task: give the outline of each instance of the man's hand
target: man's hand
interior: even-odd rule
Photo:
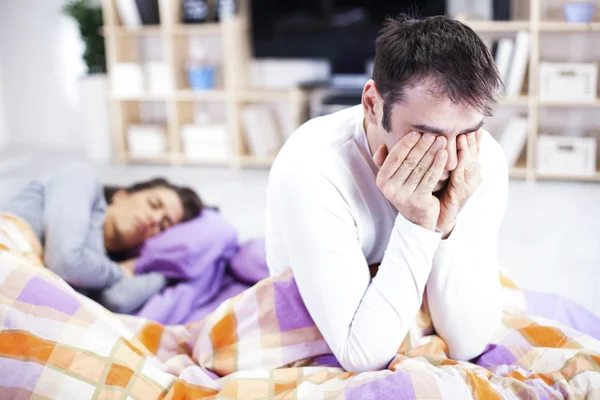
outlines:
[[[125,277],[130,278],[132,278],[135,274],[135,264],[137,260],[138,259],[131,259],[120,263],[119,264],[123,271]]]
[[[458,163],[456,169],[451,173],[449,182],[440,199],[441,200],[440,213],[437,226],[443,233],[443,239],[447,238],[455,227],[457,215],[462,209],[468,200],[473,194],[482,181],[481,169],[479,159],[479,154],[482,131],[481,129],[468,134],[460,135],[457,139],[457,149]]]
[[[379,169],[376,182],[378,187],[386,197],[406,219],[429,230],[435,230],[440,215],[440,201],[432,193],[434,188],[442,176],[447,160],[446,139],[429,134],[422,135],[415,132],[404,136],[393,148],[389,154],[385,146],[381,146],[374,155],[374,161]]]

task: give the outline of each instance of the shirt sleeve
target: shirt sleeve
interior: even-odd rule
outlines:
[[[433,266],[427,288],[428,304],[436,332],[445,340],[448,345],[450,358],[461,360],[469,360],[481,354],[500,325],[502,314],[503,295],[499,277],[500,267],[497,257],[497,237],[506,206],[508,187],[508,173],[505,160],[499,158],[498,162],[494,164],[494,170],[485,177],[481,187],[469,201],[459,215],[454,230],[446,240],[442,240],[434,258]]]
[[[102,226],[93,227],[91,215],[99,197],[103,195],[100,184],[91,167],[77,163],[66,168],[50,177],[46,183],[44,197],[44,229],[45,233],[44,254],[46,266],[70,284],[82,288],[103,288],[111,285],[123,277],[123,273],[119,265],[110,260],[104,248],[95,246],[88,241],[92,229],[102,229]]]
[[[307,172],[285,173],[278,171],[277,177],[272,173],[269,189],[269,211],[281,238],[303,300],[311,316],[339,362],[348,371],[378,370],[386,367],[397,352],[421,305],[423,292],[429,275],[433,257],[442,234],[430,231],[413,224],[401,216],[397,217],[385,254],[376,277],[371,281],[368,265],[362,251],[356,226],[350,210],[342,195],[330,181],[320,174]]]

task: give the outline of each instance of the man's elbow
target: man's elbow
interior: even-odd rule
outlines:
[[[465,332],[454,340],[448,341],[448,350],[450,358],[455,360],[464,361],[471,360],[479,356],[483,353],[497,331],[501,323],[502,317],[502,305],[500,302],[497,306],[496,304],[486,311],[486,317],[470,329],[469,331]]]

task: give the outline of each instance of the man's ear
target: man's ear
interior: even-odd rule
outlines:
[[[113,203],[117,203],[123,200],[129,196],[129,193],[126,191],[122,189],[120,189],[114,193],[112,199],[111,199]]]
[[[378,125],[379,123],[377,116],[378,112],[382,112],[383,111],[378,109],[381,108],[383,104],[383,101],[377,88],[375,81],[371,79],[366,82],[366,83],[363,89],[362,98],[362,104],[365,117],[368,123],[374,125]]]

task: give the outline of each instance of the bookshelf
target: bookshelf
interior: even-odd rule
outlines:
[[[150,39],[160,43],[158,51],[168,72],[168,89],[163,93],[142,93],[131,95],[109,94],[111,128],[117,161],[124,163],[135,163],[169,165],[195,165],[240,168],[264,168],[270,166],[275,157],[256,157],[249,153],[241,122],[241,111],[245,105],[254,103],[289,104],[290,126],[297,127],[302,123],[306,98],[303,93],[296,89],[283,90],[255,89],[248,86],[247,81],[250,60],[249,25],[246,1],[240,1],[238,14],[219,23],[182,24],[181,0],[159,0],[160,25],[149,25],[132,28],[123,26],[119,18],[116,0],[101,0],[105,25],[102,32],[105,37],[109,83],[110,88],[111,74],[118,63],[141,63],[140,41]],[[194,108],[210,104],[218,104],[224,108],[229,155],[225,157],[208,157],[187,159],[184,152],[181,129],[184,124],[192,123],[194,119]],[[135,123],[143,123],[139,108],[146,103],[164,104],[165,120],[161,122],[166,128],[166,153],[158,156],[138,157],[128,152],[127,135],[128,125]],[[204,38],[220,40],[222,55],[217,72],[217,87],[211,90],[195,91],[191,89],[185,74],[186,63],[190,56],[190,41]]]
[[[558,101],[550,101],[540,100],[537,95],[538,90],[541,42],[541,36],[545,33],[573,33],[600,32],[600,22],[582,23],[574,23],[557,20],[545,20],[542,16],[544,0],[530,0],[528,7],[529,18],[510,21],[477,21],[461,20],[475,31],[485,37],[501,37],[521,31],[527,31],[530,35],[529,61],[524,93],[517,97],[500,98],[497,106],[520,107],[526,108],[529,122],[526,147],[518,162],[509,171],[511,178],[524,179],[529,181],[542,180],[560,180],[567,181],[600,182],[600,163],[596,168],[596,173],[590,176],[578,176],[555,174],[544,174],[536,171],[535,156],[537,140],[540,130],[540,111],[545,108],[552,109],[558,108],[575,109],[600,107],[600,98],[593,102]]]

